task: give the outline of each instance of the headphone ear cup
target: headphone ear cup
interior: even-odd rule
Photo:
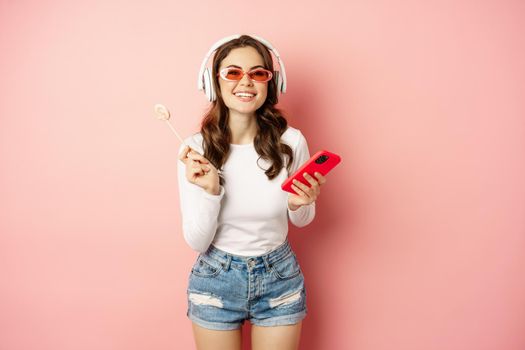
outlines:
[[[213,82],[211,78],[211,75],[208,68],[206,68],[203,73],[204,87],[204,91],[207,97],[210,102],[215,100],[215,94],[213,86]]]
[[[279,96],[281,92],[282,86],[282,78],[279,71],[274,71],[274,78],[276,82],[276,92],[277,96]]]

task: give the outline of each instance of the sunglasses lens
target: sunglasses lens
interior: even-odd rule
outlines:
[[[228,68],[228,69],[224,71],[223,76],[225,79],[230,80],[239,80],[241,79],[243,74],[242,70],[235,68]]]
[[[270,72],[265,70],[259,69],[249,73],[251,79],[256,80],[254,81],[264,82],[269,80],[270,78]]]

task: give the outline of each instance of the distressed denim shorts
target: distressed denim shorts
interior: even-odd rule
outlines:
[[[258,326],[277,326],[295,324],[302,320],[307,313],[304,277],[295,255],[287,239],[283,244],[266,254],[258,256],[239,256],[230,254],[211,245],[206,252],[199,254],[191,270],[187,292],[188,298],[188,308],[187,315],[190,320],[203,327],[216,330],[230,330],[239,329],[246,319]]]

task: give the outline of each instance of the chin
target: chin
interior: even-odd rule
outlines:
[[[255,113],[264,103],[265,102],[260,103],[247,105],[245,106],[239,105],[238,101],[234,101],[233,103],[228,103],[226,104],[229,109],[232,109],[240,113],[247,114]]]
[[[249,108],[251,109],[235,109],[235,111],[241,114],[248,115],[250,115],[255,114],[255,113],[257,109],[253,109]]]

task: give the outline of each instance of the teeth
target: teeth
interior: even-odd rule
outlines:
[[[239,93],[235,93],[236,96],[245,97],[252,97],[256,95],[248,93],[243,93],[241,92]]]

